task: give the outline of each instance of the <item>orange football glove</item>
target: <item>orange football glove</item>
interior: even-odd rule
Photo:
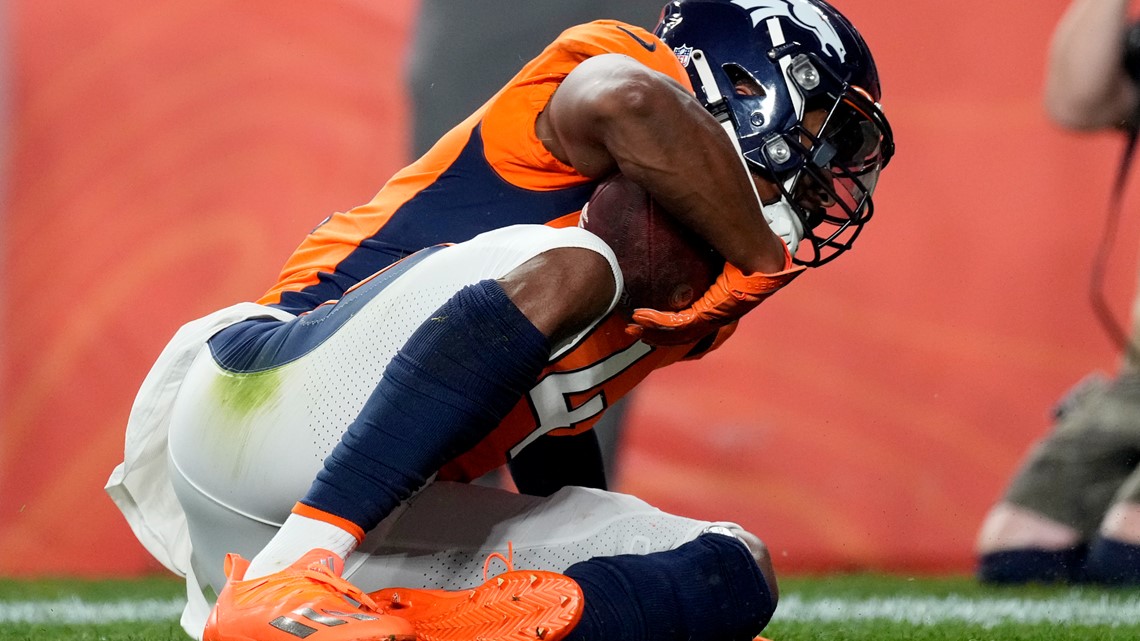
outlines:
[[[632,315],[633,324],[627,326],[626,332],[648,343],[658,345],[676,345],[696,342],[727,324],[737,320],[804,271],[804,266],[790,266],[775,274],[758,273],[746,275],[733,265],[726,263],[724,269],[707,292],[688,308],[677,312],[664,312],[644,308],[636,309]]]

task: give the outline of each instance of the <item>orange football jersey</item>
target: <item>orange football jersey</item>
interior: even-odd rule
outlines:
[[[392,177],[369,203],[329,217],[305,239],[287,262],[276,285],[257,302],[302,314],[325,302],[339,299],[348,289],[387,266],[423,248],[443,243],[460,243],[488,230],[521,223],[573,226],[597,183],[554,158],[535,135],[535,121],[561,82],[580,62],[598,54],[625,54],[691,88],[686,72],[668,47],[648,31],[621,22],[602,20],[568,29],[472,115],[449,132],[422,157]],[[605,408],[624,395],[654,369],[717,346],[732,330],[710,338],[707,345],[658,348],[636,341],[624,333],[626,318],[612,315],[600,323],[590,336],[552,366],[491,435],[440,470],[440,479],[469,480],[499,466],[535,438],[545,433],[572,434],[592,427]]]
[[[568,29],[471,116],[448,133],[422,157],[393,176],[369,203],[335,214],[310,233],[286,263],[276,285],[257,302],[300,314],[325,302],[339,299],[348,288],[401,258],[431,245],[462,242],[488,230],[521,223],[573,226],[596,183],[553,157],[535,135],[535,121],[562,80],[582,61],[598,54],[615,53],[627,55],[691,88],[686,73],[669,48],[644,29],[606,19]]]

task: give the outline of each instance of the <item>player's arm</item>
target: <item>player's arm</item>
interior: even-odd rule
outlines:
[[[598,178],[619,171],[643,187],[673,216],[707,240],[725,259],[745,273],[774,273],[785,269],[786,254],[783,243],[767,226],[743,165],[725,131],[685,88],[669,77],[620,54],[604,54],[585,60],[565,78],[536,122],[536,133],[553,156],[585,175]]]
[[[1129,0],[1074,0],[1058,24],[1053,36],[1047,69],[1044,95],[1046,111],[1057,124],[1074,129],[1101,129],[1118,125],[1131,115],[1137,104],[1137,90],[1126,74],[1122,62]]]

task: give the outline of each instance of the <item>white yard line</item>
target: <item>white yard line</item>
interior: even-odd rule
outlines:
[[[159,621],[167,619],[177,620],[185,604],[185,598],[159,600],[155,599],[127,600],[111,602],[95,602],[83,601],[77,598],[68,598],[59,600],[0,602],[0,623],[48,623],[71,624],[93,624],[126,621]]]
[[[817,622],[861,620],[885,620],[920,625],[934,625],[946,622],[963,622],[988,627],[1004,623],[1043,623],[1077,625],[1140,625],[1140,595],[1129,594],[1118,597],[1062,597],[1042,599],[1007,598],[925,597],[886,597],[862,599],[845,599],[831,598],[807,600],[793,593],[781,598],[774,620]]]
[[[782,596],[774,621],[824,622],[862,620],[882,620],[919,625],[934,625],[946,622],[962,622],[988,627],[1004,623],[1039,623],[1081,625],[1140,625],[1140,594],[1123,594],[1119,597],[1063,597],[1039,599],[1009,598],[974,599],[959,597],[893,597],[858,599],[825,598],[821,599],[805,599],[796,594]],[[185,603],[183,599],[151,599],[109,602],[89,602],[71,598],[51,601],[0,602],[0,623],[45,623],[92,624],[122,621],[146,621],[177,620]]]

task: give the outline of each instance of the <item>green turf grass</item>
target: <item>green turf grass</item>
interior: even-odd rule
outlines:
[[[138,580],[115,580],[101,581],[58,579],[29,581],[0,579],[0,609],[20,603],[37,602],[56,602],[77,599],[84,603],[111,603],[123,601],[164,600],[183,600],[185,593],[184,582],[173,577],[162,576]],[[120,621],[104,623],[60,624],[49,621],[23,622],[0,619],[0,641],[186,641],[190,638],[183,632],[175,616],[157,621]]]
[[[1128,641],[1140,639],[1140,591],[1039,586],[1003,589],[982,587],[967,577],[937,578],[875,575],[846,575],[822,577],[794,577],[781,579],[781,607],[763,635],[775,641]],[[182,583],[166,577],[143,580],[89,581],[50,580],[44,581],[0,580],[0,641],[53,639],[63,641],[187,641],[173,613],[143,621],[115,621],[80,623],[53,623],[57,618],[50,608],[78,602],[99,613],[101,606],[128,606],[160,602],[168,613],[183,596]],[[21,605],[36,605],[34,620],[13,615]]]

